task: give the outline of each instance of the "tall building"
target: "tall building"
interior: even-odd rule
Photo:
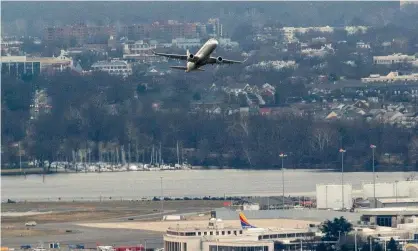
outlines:
[[[201,37],[206,37],[207,35],[207,28],[206,24],[203,24],[199,23],[197,24],[196,25],[196,32],[198,37],[203,38]]]
[[[207,24],[208,34],[210,35],[218,37],[222,37],[223,35],[223,26],[220,22],[219,18],[213,18],[208,20],[208,26]]]
[[[95,41],[97,37],[98,38],[102,37],[103,42],[107,42],[107,37],[116,35],[116,28],[112,26],[88,26],[84,24],[75,24],[77,25],[64,26],[60,26],[48,27],[44,29],[43,39],[48,42],[58,41],[63,42],[72,42],[72,38],[79,44],[83,44],[87,42],[94,43],[98,43]]]
[[[133,24],[131,25],[127,25],[123,26],[122,31],[122,35],[132,40],[138,40],[148,38],[150,37],[150,34],[153,28],[153,25],[145,24]]]
[[[156,22],[152,24],[145,24],[125,25],[121,34],[131,40],[141,40],[150,38],[155,39],[163,39],[169,41],[176,38],[180,37],[185,38],[197,38],[202,31],[202,27],[199,27],[199,24],[193,23],[180,23],[176,21],[170,20],[164,23]]]
[[[197,25],[192,23],[178,23],[176,24],[169,24],[163,25],[163,29],[168,38],[174,39],[175,38],[196,38],[197,36]]]

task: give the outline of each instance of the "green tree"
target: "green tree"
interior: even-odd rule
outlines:
[[[138,84],[136,90],[138,94],[143,93],[145,93],[147,88],[146,89],[146,85],[144,84]]]
[[[376,242],[373,244],[373,251],[383,251],[382,245]]]
[[[195,92],[193,95],[193,100],[197,101],[200,100],[201,100],[201,94],[199,92]]]
[[[15,144],[18,141],[24,141],[27,135],[28,123],[30,116],[30,107],[33,94],[33,89],[30,83],[26,83],[13,77],[2,74],[1,79],[2,84],[1,87],[1,134],[2,156],[3,163],[17,161],[17,149],[11,145]]]
[[[367,243],[363,243],[363,246],[362,244],[361,249],[359,248],[361,250],[367,251],[370,250],[370,245]]]
[[[339,250],[342,251],[349,251],[353,249],[350,249],[349,245],[345,244],[343,245],[341,245]]]
[[[336,249],[331,245],[329,245],[321,242],[321,243],[316,246],[315,251],[333,251]]]
[[[387,244],[387,250],[392,251],[396,251],[401,250],[398,247],[397,243],[396,242],[392,237],[389,242]]]
[[[368,237],[366,242],[364,242],[361,246],[360,250],[369,251],[370,249],[370,237]],[[373,239],[372,246],[372,251],[382,251],[383,249],[382,245],[377,242],[376,243]]]
[[[333,221],[328,220],[322,223],[321,227],[320,228],[321,232],[326,235],[322,238],[327,241],[334,241],[339,240],[339,237],[344,235],[348,233],[353,230],[352,224],[345,219],[344,217],[339,217],[341,218],[336,218],[335,217]]]
[[[276,91],[274,95],[275,103],[276,104],[280,104],[282,102],[282,98],[280,93],[277,91]]]
[[[90,51],[86,51],[88,52],[84,52],[75,56],[74,59],[75,62],[79,62],[83,70],[90,70],[92,65],[96,62],[99,61],[108,59],[106,58],[108,57],[104,54],[94,52]]]

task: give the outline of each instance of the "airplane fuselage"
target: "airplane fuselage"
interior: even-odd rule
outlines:
[[[200,67],[206,64],[207,61],[216,48],[218,44],[217,40],[212,38],[207,41],[198,51],[194,56],[195,58],[196,56],[196,61],[188,61],[186,67],[187,67],[186,72],[188,72],[196,70]]]

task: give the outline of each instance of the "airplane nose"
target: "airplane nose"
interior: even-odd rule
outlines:
[[[188,62],[186,66],[186,72],[190,72],[193,68],[194,67],[194,63],[192,62]]]

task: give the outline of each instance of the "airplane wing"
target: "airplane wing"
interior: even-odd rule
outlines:
[[[223,57],[221,62],[219,61],[218,60],[219,57],[210,57],[208,60],[208,64],[214,64],[218,63],[219,65],[219,63],[226,64],[241,64],[247,61],[247,59],[243,60],[245,61],[240,61],[225,59],[223,59]]]
[[[187,70],[187,67],[185,66],[169,66],[170,68],[175,69],[183,70]],[[205,71],[205,70],[201,68],[197,68],[196,70],[201,71]]]
[[[187,60],[187,55],[175,54],[169,54],[161,53],[157,53],[153,51],[153,54],[160,56],[162,56],[174,59]]]

